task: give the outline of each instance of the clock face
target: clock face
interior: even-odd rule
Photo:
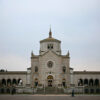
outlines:
[[[53,62],[52,61],[48,61],[47,66],[50,68],[54,67],[53,66]]]

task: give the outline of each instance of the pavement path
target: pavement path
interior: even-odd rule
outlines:
[[[83,95],[85,96],[81,95],[77,95],[74,97],[69,96],[71,95],[0,95],[0,100],[100,100],[100,95],[91,95],[93,96],[87,95]]]

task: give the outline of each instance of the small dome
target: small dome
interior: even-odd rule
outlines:
[[[43,40],[40,41],[40,43],[45,42],[59,42],[60,44],[61,41],[54,38],[49,38],[51,37],[47,38]]]

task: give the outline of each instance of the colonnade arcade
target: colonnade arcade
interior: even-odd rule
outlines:
[[[100,86],[100,82],[99,79],[79,79],[78,82],[78,86]]]
[[[0,87],[5,86],[9,86],[7,87],[14,86],[23,85],[23,83],[22,79],[18,78],[20,79],[1,79],[0,82]]]

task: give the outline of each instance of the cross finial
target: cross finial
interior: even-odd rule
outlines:
[[[50,26],[49,37],[50,38],[52,38],[51,26],[50,24]]]

